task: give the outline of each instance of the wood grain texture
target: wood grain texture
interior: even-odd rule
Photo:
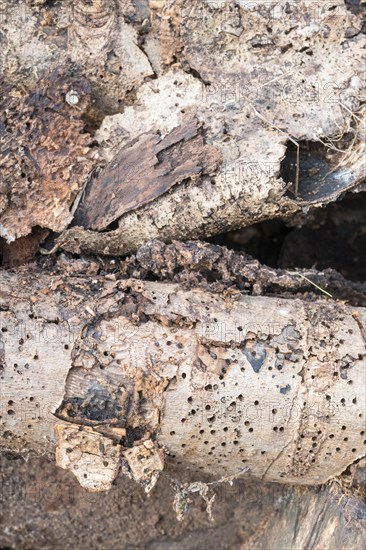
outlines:
[[[211,146],[205,144],[201,126],[196,119],[175,129],[162,139],[156,131],[141,135],[126,145],[106,167],[101,175],[89,183],[84,200],[76,212],[73,224],[83,226],[88,229],[103,230],[127,212],[134,210],[152,201],[169,190],[175,185],[187,179],[197,179],[200,175],[213,173],[218,166],[221,156],[218,150]]]
[[[312,488],[305,491],[299,491],[295,488],[288,492],[285,498],[278,502],[275,513],[268,512],[262,525],[242,548],[246,550],[291,549],[339,549],[356,550],[366,545],[366,506],[364,502],[350,493],[344,493],[338,486],[334,485],[316,489]]]

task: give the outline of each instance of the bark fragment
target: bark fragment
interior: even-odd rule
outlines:
[[[20,237],[28,235],[35,226],[60,232],[70,223],[72,216],[70,210],[73,200],[85,181],[96,159],[90,148],[91,136],[83,132],[84,124],[80,118],[87,108],[90,97],[90,84],[84,79],[77,79],[61,75],[57,70],[38,82],[36,89],[29,94],[20,86],[13,86],[2,82],[1,113],[0,127],[3,138],[0,160],[2,168],[2,178],[0,188],[0,234],[9,243]],[[77,103],[71,105],[65,100],[71,89],[77,97]]]
[[[159,475],[164,467],[164,453],[152,440],[146,440],[143,444],[124,451],[123,455],[131,471],[134,480],[140,482],[148,482],[145,487],[146,492],[149,492],[155,485]]]
[[[55,427],[58,437],[58,444],[56,452],[56,463],[62,468],[71,470],[78,480],[82,487],[90,491],[102,491],[110,489],[113,481],[117,475],[120,464],[121,452],[121,448],[114,445],[112,440],[94,432],[89,428],[85,428],[73,426],[57,425]]]
[[[87,188],[84,200],[75,214],[74,224],[83,226],[88,229],[103,230],[127,212],[134,210],[154,200],[180,182],[189,179],[195,181],[199,176],[213,174],[217,169],[220,159],[220,153],[212,146],[204,144],[201,127],[195,120],[173,130],[169,135],[162,139],[155,133],[140,136],[127,144],[107,166],[96,180],[90,182]]]

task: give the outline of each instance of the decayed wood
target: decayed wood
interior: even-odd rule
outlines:
[[[209,178],[202,170],[196,184],[191,182],[192,178],[178,186],[173,186],[176,181],[172,173],[171,193],[152,193],[147,202],[143,192],[151,181],[140,168],[138,161],[128,168],[136,176],[135,185],[136,196],[133,210],[129,203],[120,207],[121,212],[125,211],[119,218],[119,229],[101,233],[76,227],[66,230],[57,240],[57,247],[73,253],[94,253],[117,256],[132,253],[153,237],[165,241],[207,238],[228,231],[248,226],[264,220],[289,216],[315,206],[321,206],[335,200],[345,191],[355,189],[365,179],[365,136],[362,130],[365,122],[361,119],[357,131],[361,136],[348,157],[343,159],[338,154],[329,160],[316,156],[315,165],[322,164],[322,179],[310,175],[307,169],[300,178],[300,190],[303,195],[295,198],[287,193],[289,187],[279,175],[281,162],[284,155],[283,143],[287,140],[281,136],[282,146],[276,151],[277,161],[254,161],[250,149],[256,146],[256,142],[248,146],[248,150],[241,160],[229,164],[225,162],[225,153],[217,142],[213,144],[221,151],[224,161],[224,167]],[[261,144],[267,149],[267,155],[272,157],[273,139],[266,131],[260,137]],[[129,185],[122,177],[114,180],[113,190],[126,189],[127,198]],[[96,181],[96,188],[101,188],[105,180],[111,181],[109,173]],[[81,218],[79,224],[88,226],[88,220]],[[308,159],[307,163],[310,173],[314,166]],[[112,164],[118,172],[118,163]],[[119,155],[124,157],[124,148]]]
[[[333,486],[315,490],[300,490],[292,489],[277,505],[274,513],[269,513],[261,528],[242,546],[246,550],[268,550],[268,548],[291,548],[295,549],[312,548],[327,548],[355,550],[366,545],[366,533],[365,529],[366,517],[366,506],[361,500],[349,494],[344,494],[339,487]]]
[[[247,255],[219,246],[203,242],[174,242],[169,245],[155,239],[141,247],[136,254],[120,261],[119,267],[123,276],[144,279],[150,276],[163,282],[171,281],[187,285],[194,285],[220,292],[241,292],[257,295],[284,297],[294,296],[301,299],[312,291],[318,294],[325,291],[334,298],[355,306],[366,306],[366,283],[346,280],[339,272],[329,268],[323,271],[312,269],[298,269],[294,271],[283,269],[276,269],[263,265],[257,260]],[[60,261],[60,268],[64,265]]]
[[[37,122],[28,120],[29,110],[21,108],[21,119],[10,110],[2,122],[8,132],[17,131],[5,150],[7,175],[0,198],[3,250],[8,255],[13,240],[25,235],[25,253],[38,247],[38,225],[60,232],[71,220],[71,204],[90,170],[88,137],[78,135],[84,110],[84,75],[94,84],[93,107],[85,118],[93,125],[109,112],[122,114],[106,119],[96,138],[107,162],[114,158],[125,167],[126,150],[136,138],[141,152],[147,144],[140,136],[160,133],[164,144],[168,134],[198,116],[206,131],[201,153],[219,148],[224,162],[215,175],[203,168],[202,158],[188,159],[189,142],[167,152],[171,165],[158,192],[147,174],[138,171],[137,189],[122,189],[127,178],[116,178],[118,204],[104,202],[98,187],[110,182],[112,162],[93,184],[99,205],[89,226],[86,203],[80,204],[86,214],[74,222],[100,230],[119,219],[120,229],[104,235],[74,228],[58,241],[67,250],[123,255],[155,236],[167,241],[207,236],[335,200],[344,191],[356,188],[365,176],[363,45],[360,11],[345,9],[354,3],[340,0],[314,8],[310,2],[285,3],[286,7],[255,2],[146,2],[90,0],[50,2],[11,2],[1,37],[0,63],[10,82],[21,65],[24,88],[12,88],[4,107],[38,103]],[[180,284],[116,282],[111,278],[66,277],[24,272],[3,275],[4,294],[1,333],[3,444],[11,450],[55,451],[58,464],[73,471],[83,486],[91,490],[108,489],[120,469],[150,489],[166,461],[212,475],[242,475],[294,483],[318,483],[335,475],[364,455],[365,311],[319,300],[300,301],[241,296],[238,292],[213,293],[205,287],[188,290],[188,277]],[[298,530],[299,505],[291,517],[291,506],[282,515],[284,530],[270,522],[258,547],[308,545],[315,540],[306,528]],[[334,517],[327,493],[325,517],[333,526],[319,534],[321,498],[302,500],[313,509],[316,541],[329,547],[332,534],[348,527]],[[66,84],[59,80],[56,97],[51,90],[32,97],[35,82],[54,65],[66,68]],[[347,292],[355,303],[362,303],[361,289],[330,275],[313,275],[319,283]],[[263,287],[278,288],[271,270],[262,270],[257,282],[255,266],[244,271],[254,294]],[[140,256],[125,263],[126,270],[154,272],[154,258]],[[170,279],[179,278],[172,265],[188,265],[170,247],[165,267]],[[281,285],[303,292],[308,289],[303,280],[281,273]],[[299,183],[279,176],[284,153],[288,172],[300,172]],[[301,166],[297,166],[287,145],[300,140]],[[365,512],[347,500],[347,522]],[[182,167],[190,180],[184,181],[176,173],[180,156],[193,162]],[[240,261],[231,272],[221,257],[222,272],[240,280]],[[348,545],[362,546],[362,537],[353,536]],[[270,85],[284,79],[278,89]]]
[[[59,245],[72,252],[86,251],[104,254],[128,254],[153,237],[166,241],[205,237],[266,219],[287,215],[334,200],[345,191],[356,188],[365,177],[364,91],[362,13],[349,9],[343,0],[335,0],[330,11],[326,2],[316,8],[306,0],[287,6],[253,2],[236,4],[187,1],[138,3],[100,0],[71,2],[67,0],[60,5],[30,2],[17,9],[17,2],[6,7],[0,62],[9,83],[13,85],[21,65],[25,97],[31,96],[39,77],[57,65],[75,84],[85,77],[93,84],[92,102],[84,117],[93,130],[99,127],[95,137],[100,157],[109,162],[139,136],[159,132],[163,138],[196,117],[205,127],[205,142],[220,150],[223,161],[215,173],[172,183],[168,192],[138,197],[137,190],[146,189],[151,181],[139,169],[139,163],[131,170],[137,177],[136,199],[124,208],[113,207],[114,215],[120,215],[119,228],[109,232],[86,231],[74,227],[60,238]],[[83,162],[74,148],[73,171],[80,186],[67,174],[57,181],[52,195],[49,185],[38,190],[45,203],[60,207],[57,198],[68,179],[67,201],[58,216],[49,215],[51,229],[58,231],[66,226],[59,221],[68,219],[71,198],[84,182]],[[64,154],[65,135],[58,130],[56,113],[49,112],[40,140],[51,146],[49,139],[57,129],[62,136],[44,162],[53,177]],[[13,226],[27,225],[28,217],[45,222],[37,209],[30,208]],[[16,232],[7,221],[2,233],[9,241],[23,234],[20,227]],[[90,184],[97,188],[110,177],[110,164],[107,171]],[[24,131],[15,137],[16,147],[31,137]],[[76,106],[62,104],[76,116],[80,114]],[[127,182],[112,176],[119,190]],[[299,145],[300,167],[293,146]],[[8,199],[5,189],[1,200],[4,208]]]
[[[244,475],[266,480],[300,484],[319,484],[339,474],[365,454],[365,311],[323,299],[307,301],[213,293],[201,288],[185,289],[178,284],[145,282],[137,280],[116,280],[113,276],[89,278],[29,273],[23,270],[16,273],[3,272],[1,276],[2,443],[10,449],[54,452],[56,444],[54,429],[58,424],[59,441],[57,454],[60,465],[71,468],[85,487],[95,490],[107,489],[119,469],[118,454],[107,455],[104,439],[112,440],[120,453],[124,472],[150,487],[162,467],[160,449],[165,450],[165,461],[216,477]],[[130,452],[140,446],[151,481],[138,468],[139,454]],[[99,450],[91,467],[90,448]]]
[[[84,124],[81,118],[85,112],[90,100],[90,84],[83,78],[76,79],[61,74],[56,70],[40,80],[29,95],[21,85],[11,85],[1,81],[0,128],[2,143],[0,157],[1,173],[0,196],[0,236],[10,243],[18,238],[26,236],[37,226],[59,232],[66,228],[72,219],[71,206],[78,192],[82,187],[98,156],[90,149],[91,136],[83,131]]]
[[[159,129],[164,136],[180,125],[187,114],[198,117],[205,125],[207,142],[220,149],[224,160],[213,177],[201,177],[195,183],[183,182],[151,202],[121,216],[118,229],[102,234],[73,228],[60,238],[59,245],[72,252],[86,251],[114,255],[131,253],[152,237],[165,241],[203,238],[267,219],[284,216],[334,200],[343,192],[357,187],[365,179],[365,127],[362,22],[362,15],[347,8],[343,0],[335,0],[330,11],[326,3],[317,6],[307,1],[273,6],[267,3],[190,2],[180,1],[174,2],[151,2],[151,26],[144,40],[144,46],[158,78],[142,84],[136,91],[136,100],[120,113],[105,118],[96,134],[103,156],[109,160],[138,135]],[[144,188],[144,174],[138,178]]]
[[[90,80],[94,89],[93,108],[98,112],[99,122],[106,112],[113,113],[119,112],[128,92],[154,73],[148,58],[139,45],[139,32],[149,15],[148,6],[143,2],[137,4],[129,0],[65,0],[59,4],[43,2],[41,6],[31,2],[4,2],[0,4],[3,34],[1,38],[0,64],[3,71],[12,82],[17,82],[20,74],[27,90],[32,89],[40,76],[56,66],[65,69],[69,75],[82,75]]]
[[[199,123],[195,120],[190,123],[178,127],[163,139],[156,133],[140,136],[125,146],[107,166],[100,177],[90,182],[86,190],[85,197],[74,218],[74,224],[81,225],[86,228],[102,230],[128,212],[136,209],[152,201],[167,191],[174,185],[186,179],[196,180],[200,176],[214,174],[218,166],[221,157],[219,151],[212,146],[204,144]]]

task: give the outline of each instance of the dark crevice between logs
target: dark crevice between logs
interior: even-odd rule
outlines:
[[[65,274],[103,276],[110,274],[122,279],[130,277],[153,281],[175,281],[188,287],[201,286],[220,292],[233,287],[247,294],[289,297],[301,297],[319,295],[319,291],[301,276],[301,269],[305,269],[305,274],[311,281],[332,294],[333,299],[343,300],[354,306],[366,306],[366,253],[364,245],[366,230],[364,219],[366,204],[366,192],[355,194],[348,193],[344,198],[321,209],[312,209],[305,214],[297,215],[286,222],[277,220],[263,222],[241,230],[224,234],[211,239],[211,243],[195,242],[165,244],[156,240],[145,244],[133,255],[125,259],[82,256],[62,253],[48,256],[36,255],[36,262],[43,270]]]
[[[263,264],[278,269],[312,268],[320,271],[331,268],[337,271],[345,278],[351,281],[366,282],[366,224],[364,215],[366,208],[366,192],[355,194],[347,194],[342,200],[332,203],[321,209],[317,208],[309,211],[306,215],[297,216],[290,221],[272,220],[259,223],[241,230],[231,232],[209,239],[212,243],[221,245],[240,252],[244,252],[259,260]]]
[[[332,293],[333,299],[342,299],[353,305],[365,305],[366,263],[366,227],[364,216],[366,205],[366,192],[344,194],[343,198],[322,208],[314,208],[286,220],[271,220],[211,238],[210,243],[176,243],[166,245],[158,241],[144,245],[136,254],[124,260],[110,258],[84,257],[68,254],[42,256],[39,252],[40,243],[44,236],[41,228],[36,228],[31,235],[8,245],[1,239],[1,251],[4,268],[12,268],[34,259],[43,269],[68,273],[69,268],[73,274],[85,268],[90,274],[90,264],[96,276],[114,272],[118,278],[132,277],[156,281],[173,280],[189,286],[206,285],[220,289],[234,286],[249,294],[259,292],[264,295],[295,295],[306,292],[320,293],[303,279],[290,274],[299,269],[304,269],[313,282]],[[40,246],[48,248],[47,241]]]
[[[0,237],[0,266],[6,269],[14,268],[34,260],[39,252],[41,244],[47,237],[50,232],[50,230],[35,226],[29,235],[21,237],[10,243],[7,243],[5,239]]]

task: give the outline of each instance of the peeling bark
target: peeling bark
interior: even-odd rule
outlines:
[[[66,426],[56,425],[55,429],[58,436],[58,445],[56,449],[56,462],[62,468],[71,470],[75,475],[82,486],[91,491],[109,490],[118,472],[121,456],[121,447],[114,446],[111,439],[104,437],[90,429],[86,428],[81,430],[78,426]]]
[[[168,191],[176,184],[188,179],[195,180],[201,175],[215,173],[221,159],[219,151],[212,146],[204,144],[201,128],[195,120],[174,130],[162,140],[157,133],[140,136],[125,146],[119,153],[107,166],[99,178],[90,182],[85,192],[85,198],[76,212],[74,219],[74,224],[84,226],[91,229],[103,230],[127,212],[133,211],[157,198]]]

